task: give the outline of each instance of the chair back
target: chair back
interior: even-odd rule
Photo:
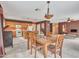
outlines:
[[[36,37],[36,32],[30,32],[29,34],[29,38],[31,42],[32,45],[36,45],[36,39],[37,35]]]
[[[65,36],[60,34],[57,36],[56,43],[56,48],[62,48],[64,37]]]
[[[26,35],[25,38],[28,39],[29,39],[29,33],[27,32],[24,34]]]
[[[48,32],[47,31],[46,36],[52,36],[52,32]]]

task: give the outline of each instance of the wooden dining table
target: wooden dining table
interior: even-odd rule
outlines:
[[[43,45],[43,50],[44,56],[46,59],[48,52],[48,46],[53,43],[55,43],[55,36],[51,37],[42,36],[41,38],[39,35],[36,41],[38,41],[36,42]],[[28,49],[31,49],[31,42],[29,38],[28,39]],[[29,34],[30,33],[32,32],[28,32],[28,36]]]
[[[48,46],[53,43],[54,45],[55,41],[55,36],[54,38],[52,37],[47,37],[45,38],[41,38],[37,39],[37,43],[39,43],[43,45],[43,50],[44,56],[46,59],[48,52]]]

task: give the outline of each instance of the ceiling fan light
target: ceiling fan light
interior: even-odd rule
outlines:
[[[52,15],[45,15],[46,20],[47,19],[50,19],[54,16]]]
[[[49,5],[50,1],[47,1],[48,6],[47,11],[47,15],[46,13],[44,17],[47,19],[51,19],[53,16],[53,14],[49,14]]]

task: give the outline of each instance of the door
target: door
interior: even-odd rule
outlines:
[[[22,30],[20,29],[16,29],[16,37],[21,37],[22,35]]]
[[[0,16],[0,57],[5,55],[3,42],[3,18],[1,14]]]
[[[3,40],[2,29],[2,22],[0,17],[0,56],[4,55],[3,54]]]

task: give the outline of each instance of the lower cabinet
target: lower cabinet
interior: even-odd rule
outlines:
[[[9,47],[9,46],[13,47],[13,38],[12,31],[5,31],[3,32],[4,38],[3,37],[4,47]]]

